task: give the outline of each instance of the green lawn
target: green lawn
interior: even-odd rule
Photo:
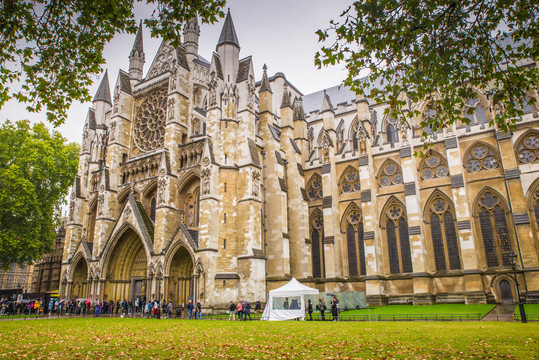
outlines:
[[[528,320],[534,320],[539,321],[539,304],[524,304],[525,310]],[[520,320],[520,310],[518,306],[515,309],[515,314]]]
[[[154,359],[201,358],[313,359],[328,358],[408,358],[437,359],[444,358],[533,359],[539,352],[539,324],[469,322],[465,323],[447,322],[369,322],[237,322],[137,319],[78,318],[61,320],[3,321],[0,325],[0,358],[7,359],[33,358],[58,359],[150,358]]]

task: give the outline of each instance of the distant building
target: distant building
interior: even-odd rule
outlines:
[[[20,292],[24,293],[31,292],[32,287],[33,265],[26,265],[12,264],[9,270],[5,271],[0,271],[0,290],[21,290]]]
[[[240,58],[240,44],[229,12],[210,61],[198,55],[199,27],[195,19],[184,26],[184,43],[175,48],[163,41],[144,78],[142,28],[137,34],[129,59],[129,72],[119,70],[111,96],[108,74],[104,76],[85,121],[78,171],[71,196],[59,296],[66,298],[121,299],[166,299],[177,303],[201,299],[207,308],[225,308],[230,300],[264,301],[268,292],[293,278],[322,291],[365,291],[368,304],[515,302],[515,282],[508,254],[518,254],[518,283],[528,302],[539,302],[539,96],[535,89],[528,94],[537,101],[528,103],[513,133],[504,134],[487,125],[502,109],[492,104],[492,98],[478,91],[476,97],[466,101],[470,123],[451,124],[441,132],[428,134],[433,144],[423,158],[412,155],[423,147],[421,122],[434,113],[428,102],[412,105],[420,111],[409,123],[386,115],[389,104],[379,104],[366,93],[360,96],[339,85],[304,96],[281,72],[268,77],[266,67],[260,81],[255,81],[252,56]],[[294,54],[280,54],[293,62]]]
[[[65,227],[63,223],[57,231],[52,251],[44,255],[41,260],[40,260],[34,264],[34,271],[32,283],[32,293],[47,293],[56,292],[59,290],[60,278],[60,274],[65,237]]]

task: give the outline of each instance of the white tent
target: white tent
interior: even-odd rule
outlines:
[[[287,320],[305,317],[305,302],[304,295],[317,295],[319,291],[304,285],[299,282],[293,277],[288,283],[277,289],[271,290],[269,293],[269,297],[263,314],[261,320],[268,320],[272,321],[281,320]]]

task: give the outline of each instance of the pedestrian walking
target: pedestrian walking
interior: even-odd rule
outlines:
[[[255,310],[256,318],[259,319],[259,314],[261,310],[261,303],[258,299],[255,303]]]
[[[311,300],[309,298],[307,306],[307,313],[308,313],[310,317],[310,321],[313,321],[312,312],[313,314],[313,308]]]
[[[228,309],[229,316],[229,320],[230,320],[234,321],[235,319],[236,305],[232,302],[234,301],[230,301],[229,310]]]
[[[243,307],[242,300],[239,300],[238,305],[237,303],[236,309],[238,313],[238,319],[239,321],[243,321]]]

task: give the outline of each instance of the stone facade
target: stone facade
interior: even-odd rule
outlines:
[[[0,290],[17,290],[17,292],[24,293],[31,292],[32,284],[33,269],[33,265],[27,265],[11,264],[9,270],[0,271]]]
[[[199,27],[195,20],[185,26],[184,45],[175,49],[164,41],[143,79],[144,56],[141,31],[131,52],[129,73],[120,70],[111,96],[106,74],[89,110],[83,132],[79,169],[72,191],[63,259],[60,296],[72,298],[91,296],[94,300],[131,298],[164,299],[178,303],[201,299],[206,309],[225,307],[231,299],[264,300],[267,293],[293,277],[322,291],[365,291],[369,304],[450,302],[481,303],[515,299],[515,286],[507,256],[511,250],[518,254],[518,280],[529,302],[539,300],[539,152],[537,105],[528,105],[513,134],[502,135],[486,125],[495,113],[488,97],[480,93],[467,104],[475,109],[470,125],[456,124],[428,137],[434,146],[422,158],[412,155],[423,146],[420,124],[424,116],[430,116],[428,104],[417,104],[423,113],[408,124],[383,115],[387,106],[338,86],[304,96],[281,72],[269,77],[265,66],[262,80],[255,82],[252,57],[239,58],[239,43],[229,12],[211,62],[198,55]]]

